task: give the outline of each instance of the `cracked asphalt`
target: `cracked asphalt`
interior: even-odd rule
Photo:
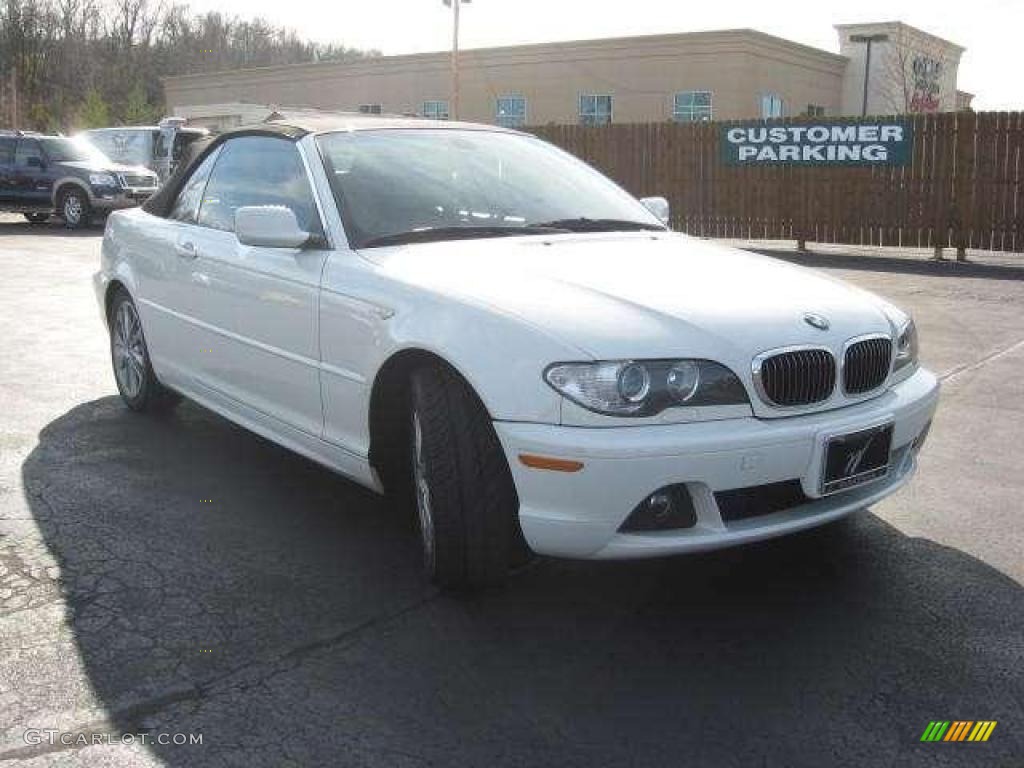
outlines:
[[[364,490],[189,403],[163,419],[132,415],[118,401],[89,280],[98,260],[100,230],[79,235],[0,218],[0,764],[32,766],[622,766],[1023,765],[1024,761],[1024,539],[1021,502],[1024,483],[1024,264],[1018,256],[971,265],[933,265],[914,258],[853,256],[833,250],[799,259],[889,297],[916,313],[925,363],[944,376],[944,396],[917,479],[900,494],[841,523],[800,536],[725,552],[643,563],[537,562],[516,575],[505,591],[460,599],[439,593],[421,581],[413,522]],[[51,729],[76,734],[202,734],[202,745],[27,743],[26,729]],[[999,721],[987,744],[921,744],[920,733],[932,719]]]

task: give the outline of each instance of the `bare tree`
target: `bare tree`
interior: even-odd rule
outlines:
[[[106,109],[114,122],[160,113],[163,108],[161,77],[233,68],[307,62],[325,59],[352,59],[376,54],[333,44],[323,45],[302,39],[292,31],[258,19],[241,19],[218,13],[193,14],[186,5],[166,0],[0,0],[0,128],[12,125],[17,114],[18,127],[51,130],[77,128],[87,110],[91,120]]]

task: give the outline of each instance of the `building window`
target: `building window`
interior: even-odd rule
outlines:
[[[673,105],[673,120],[680,122],[710,121],[712,117],[712,91],[684,91],[675,94]]]
[[[805,114],[810,117],[825,117],[825,109],[822,105],[808,104]]]
[[[429,100],[423,102],[422,109],[422,114],[425,118],[437,120],[449,120],[449,105],[447,100]]]
[[[382,114],[382,104],[361,104],[358,111],[362,114],[371,114],[378,115]]]
[[[600,125],[612,123],[612,95],[604,95],[582,94],[579,100],[579,121],[581,125]]]
[[[761,98],[761,115],[763,119],[784,117],[784,102],[781,96],[775,93],[764,93]]]
[[[526,121],[526,102],[525,98],[517,96],[506,96],[497,98],[496,109],[496,123],[501,126],[509,128],[517,128],[525,125]]]

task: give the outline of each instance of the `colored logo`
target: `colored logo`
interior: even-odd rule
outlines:
[[[951,742],[979,742],[988,741],[998,721],[930,721],[919,741],[926,742],[936,742],[940,741]]]

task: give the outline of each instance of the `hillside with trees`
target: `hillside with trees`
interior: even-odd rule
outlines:
[[[186,4],[166,4],[157,0],[0,0],[0,127],[57,131],[109,125],[149,123],[165,114],[160,77],[247,67],[308,62],[318,60],[348,60],[376,54],[333,44],[321,44],[302,39],[292,31],[260,20],[231,17],[215,12],[193,13]]]

